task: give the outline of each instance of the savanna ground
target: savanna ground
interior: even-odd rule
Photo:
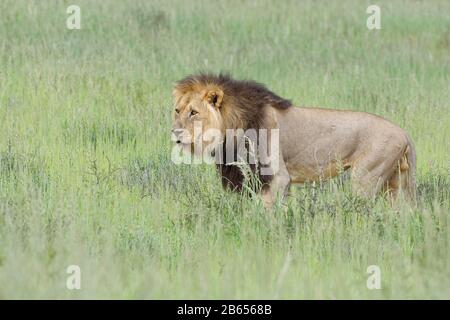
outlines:
[[[450,298],[450,142],[450,3],[446,1],[376,1],[381,8],[382,30],[367,30],[367,1],[180,1],[49,1],[1,0],[0,11],[0,298],[288,298],[292,299],[315,298]],[[231,72],[235,77],[256,79],[297,105],[323,106],[372,112],[396,122],[412,135],[418,154],[418,205],[414,209],[403,203],[390,207],[383,198],[371,203],[352,196],[346,179],[296,188],[288,203],[288,210],[278,207],[267,213],[257,201],[222,191],[214,168],[206,165],[178,166],[170,161],[171,89],[175,80],[198,70]],[[66,7],[72,3],[81,7],[81,30],[66,29]],[[81,269],[81,290],[66,289],[67,266],[78,265]],[[369,290],[366,286],[368,265],[379,265],[381,272],[381,290]]]

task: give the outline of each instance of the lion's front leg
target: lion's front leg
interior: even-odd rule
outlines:
[[[262,188],[261,193],[263,204],[265,208],[272,208],[276,201],[279,195],[282,201],[285,200],[289,190],[291,179],[286,167],[282,163],[278,172],[274,176],[268,185],[266,185]]]

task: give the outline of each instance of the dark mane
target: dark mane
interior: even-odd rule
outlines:
[[[269,104],[278,109],[286,109],[292,105],[291,101],[283,98],[270,91],[265,85],[251,80],[235,80],[228,74],[221,73],[217,75],[206,73],[199,73],[201,74],[188,76],[177,82],[177,88],[186,88],[187,91],[197,85],[216,85],[222,88],[226,97],[234,97],[239,104],[238,108],[249,109],[255,111],[255,109],[262,108],[264,104]]]
[[[196,75],[191,75],[177,82],[176,89],[182,94],[199,91],[203,88],[210,86],[219,87],[224,93],[221,111],[227,129],[253,129],[257,130],[263,128],[271,129],[267,126],[266,116],[266,107],[270,105],[274,108],[284,110],[292,106],[291,101],[283,98],[270,91],[265,85],[251,80],[236,80],[227,74],[222,74],[216,75],[204,73]],[[223,187],[238,191],[241,190],[244,183],[244,176],[240,168],[236,165],[224,163],[216,165],[222,179]],[[254,174],[262,183],[262,187],[271,181],[272,176],[264,176],[259,173],[255,165],[250,165],[250,169]],[[254,181],[247,182],[253,189],[257,186],[261,187],[261,184]],[[225,143],[224,142],[223,153],[223,159],[226,159]],[[235,122],[238,118],[239,125]]]

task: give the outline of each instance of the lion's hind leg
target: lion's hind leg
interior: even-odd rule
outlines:
[[[363,167],[358,166],[353,168],[351,176],[352,188],[353,192],[362,197],[367,198],[373,198],[379,194],[382,190],[386,182],[387,178],[376,171],[380,170],[370,170]]]
[[[360,196],[367,198],[373,198],[383,192],[394,172],[399,156],[385,158],[381,158],[377,152],[373,151],[360,158],[357,162],[352,165],[352,171],[351,178],[353,191]],[[392,182],[393,186],[395,186],[395,178]]]

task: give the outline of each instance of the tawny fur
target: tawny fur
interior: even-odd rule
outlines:
[[[279,129],[280,139],[280,164],[273,176],[259,176],[263,183],[260,187],[264,203],[268,207],[272,206],[278,195],[285,196],[291,183],[301,183],[329,179],[349,169],[352,173],[352,185],[355,192],[363,196],[370,197],[385,193],[392,199],[398,198],[400,193],[410,200],[415,197],[415,180],[416,158],[415,151],[412,141],[405,131],[389,121],[378,116],[363,112],[317,108],[294,107],[289,100],[280,97],[269,90],[264,85],[251,81],[237,81],[226,75],[201,74],[186,77],[178,82],[173,91],[175,106],[173,132],[183,128],[193,135],[193,121],[201,121],[204,130],[211,128],[219,129],[224,135],[226,129]],[[244,177],[238,167],[229,164],[217,165],[224,186],[236,190],[241,190]],[[198,113],[191,118],[191,109]],[[258,166],[251,166],[253,171]],[[193,144],[187,140],[186,144]]]

